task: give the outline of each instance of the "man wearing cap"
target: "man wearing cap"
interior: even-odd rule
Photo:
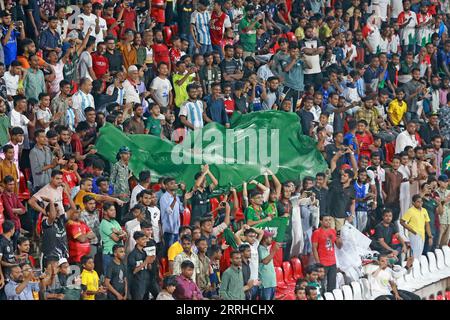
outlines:
[[[416,127],[417,129],[416,121],[411,120],[413,121],[409,121],[406,127],[406,130],[399,134],[396,139],[395,148],[395,153],[397,154],[404,151],[405,147],[410,146],[414,148],[418,146],[420,144],[419,143],[416,137]]]
[[[132,65],[128,67],[128,75],[127,79],[123,82],[124,96],[124,100],[126,100],[126,103],[132,103],[136,104],[141,102],[137,86],[139,83],[139,73],[138,68],[134,65]]]
[[[273,258],[278,251],[280,244],[277,242],[271,247],[273,240],[273,234],[265,230],[262,240],[258,248],[259,262],[259,266],[258,277],[261,282],[259,289],[259,298],[262,300],[273,300],[275,296],[275,292],[277,284],[275,270],[273,262]]]
[[[444,207],[439,217],[440,228],[438,245],[441,247],[448,244],[450,239],[450,190],[448,190],[448,185],[449,185],[448,181],[449,179],[447,175],[444,174],[439,176],[438,181],[439,186],[437,190],[436,190],[439,196],[441,203]]]
[[[132,173],[129,167],[129,160],[131,156],[131,152],[129,148],[123,145],[119,150],[117,157],[117,162],[113,165],[111,169],[110,180],[111,184],[113,184],[115,193],[123,196],[119,199],[126,203],[122,207],[122,209],[118,212],[118,216],[117,220],[121,222],[121,218],[127,213],[130,193],[129,184],[128,179],[131,177]]]

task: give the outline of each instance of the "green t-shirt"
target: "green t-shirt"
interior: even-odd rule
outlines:
[[[255,210],[255,208],[254,207],[250,205],[245,210],[245,217],[247,222],[250,221],[259,221],[267,217],[268,214],[266,213],[262,206],[260,210]]]
[[[261,287],[264,288],[275,288],[276,286],[276,276],[274,268],[273,259],[267,264],[262,263],[262,260],[266,258],[266,257],[270,255],[270,252],[268,248],[264,246],[260,245],[258,248],[259,262],[259,271],[258,276],[261,282]]]
[[[8,134],[8,130],[11,126],[9,117],[5,114],[1,115],[0,116],[0,145],[5,145],[9,140]]]
[[[149,131],[149,134],[154,135],[160,137],[161,132],[162,130],[161,121],[160,119],[156,119],[151,116],[146,119],[145,126]]]
[[[194,74],[189,75],[187,79],[180,85],[177,85],[176,82],[182,79],[185,75],[175,73],[172,77],[174,90],[175,92],[175,106],[180,107],[182,103],[183,103],[189,99],[189,97],[186,89],[189,84],[193,82]]]
[[[115,220],[109,220],[103,219],[100,224],[100,235],[103,245],[103,254],[113,254],[112,249],[115,244],[122,244],[122,241],[115,242],[110,236],[113,232],[112,229],[121,230],[121,227],[119,223]]]
[[[274,217],[278,217],[277,203],[276,201],[272,203],[266,202],[262,205],[263,211],[268,215],[270,214],[274,216]]]
[[[244,17],[239,24],[240,43],[242,46],[244,51],[249,52],[254,52],[256,47],[256,30],[260,27],[260,23],[256,21],[256,23],[251,30],[247,30],[247,32],[243,32],[243,28],[244,29],[250,25],[252,21],[249,21],[247,17]]]
[[[319,300],[321,297],[321,284],[318,282],[309,282],[308,281],[307,286],[315,287],[317,288],[318,298]]]

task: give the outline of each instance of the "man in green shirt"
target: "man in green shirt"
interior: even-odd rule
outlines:
[[[4,100],[0,100],[0,145],[5,145],[9,140],[9,128],[11,127],[11,123],[10,119],[6,114],[6,104]]]
[[[250,191],[249,196],[250,204],[245,210],[245,214],[246,222],[251,228],[251,226],[265,222],[271,221],[273,215],[269,214],[263,210],[262,206],[264,201],[262,193],[255,189]]]
[[[233,251],[230,255],[231,266],[224,272],[222,276],[222,280],[219,292],[220,297],[226,300],[245,300],[244,286],[243,282],[242,263],[242,259],[240,251]]]
[[[158,104],[154,103],[149,106],[150,111],[150,115],[145,121],[145,133],[148,134],[160,137],[163,139],[162,132],[161,118],[160,107]]]
[[[26,69],[26,71],[23,82],[24,87],[25,95],[27,99],[34,98],[39,101],[39,94],[47,91],[46,90],[45,79],[43,71],[39,69],[39,61],[37,55],[31,55],[29,58],[30,69]],[[50,69],[51,73],[54,70]]]
[[[270,246],[273,240],[271,233],[266,231],[264,235],[260,245],[258,248],[258,252],[260,261],[259,266],[259,279],[261,282],[259,289],[259,296],[260,300],[273,300],[275,296],[276,284],[276,276],[273,261],[274,255],[277,253],[279,246],[278,242],[274,244],[272,250],[270,250]]]
[[[250,4],[245,7],[246,15],[240,22],[239,25],[240,44],[242,45],[244,52],[244,58],[248,56],[253,56],[256,48],[256,30],[262,25],[257,21],[261,21],[264,29],[265,29],[264,17],[264,13],[260,13],[255,18],[255,9],[254,5]]]
[[[113,251],[112,249],[114,245],[119,244],[123,245],[123,243],[126,239],[126,234],[121,228],[120,224],[115,220],[116,214],[116,210],[113,203],[105,203],[103,207],[103,219],[100,224],[100,235],[103,247],[103,268],[105,273],[113,259]]]

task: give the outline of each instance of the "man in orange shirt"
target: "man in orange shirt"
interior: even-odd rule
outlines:
[[[22,41],[23,53],[23,55],[17,57],[18,62],[19,62],[24,69],[29,69],[30,67],[29,61],[28,59],[30,55],[35,55],[36,53],[36,46],[34,42],[30,39],[27,38]],[[40,57],[38,55],[39,67],[47,66],[48,65],[46,61]]]
[[[93,193],[92,192],[92,179],[90,178],[85,178],[81,180],[80,185],[80,190],[75,197],[74,200],[75,205],[78,206],[81,210],[85,209],[83,201],[84,196],[89,195],[93,197],[96,201],[101,202],[107,201],[108,202],[116,203],[120,206],[121,206],[125,203],[119,199],[115,198],[105,195],[100,195]]]

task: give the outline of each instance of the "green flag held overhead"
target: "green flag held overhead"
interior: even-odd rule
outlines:
[[[227,244],[234,249],[238,249],[238,244],[237,246],[236,240],[234,236],[234,233],[228,228],[226,228],[223,233],[223,236]]]
[[[136,177],[143,170],[150,170],[152,174],[152,180],[156,181],[160,176],[171,176],[176,178],[178,182],[184,182],[189,189],[193,186],[195,174],[200,171],[202,164],[209,164],[210,170],[219,181],[219,187],[224,190],[232,186],[238,189],[242,186],[242,182],[261,177],[267,168],[273,171],[281,181],[302,179],[306,175],[314,175],[318,172],[326,170],[327,165],[321,154],[316,148],[316,143],[312,138],[302,135],[299,117],[294,113],[278,111],[267,111],[242,115],[237,114],[232,118],[230,130],[217,123],[210,123],[201,130],[190,132],[185,138],[182,144],[177,145],[167,140],[162,140],[158,137],[149,135],[127,135],[109,123],[100,129],[100,135],[96,145],[97,153],[112,163],[116,162],[116,154],[121,146],[128,146],[132,153],[129,166]]]
[[[289,222],[289,218],[287,217],[276,217],[278,218],[274,218],[270,221],[258,224],[253,227],[255,227],[261,229],[266,230],[272,233],[273,233],[273,239],[277,242],[284,242],[287,227]]]

